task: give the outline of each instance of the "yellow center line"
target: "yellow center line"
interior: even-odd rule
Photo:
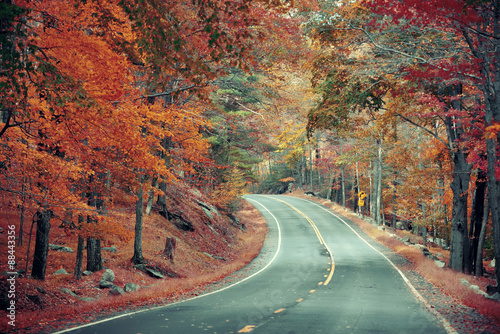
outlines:
[[[254,325],[248,325],[246,326],[242,329],[237,332],[239,333],[247,333],[252,331],[255,327]]]
[[[303,300],[303,298],[301,298],[296,301],[297,302],[302,302]]]
[[[281,312],[285,310],[286,309],[283,308],[279,309],[273,312],[276,314]]]
[[[308,292],[313,293],[317,290],[312,289],[314,290],[311,290]]]
[[[325,242],[319,230],[312,220],[308,217],[302,212],[292,205],[284,201],[271,197],[271,198],[275,200],[283,203],[287,205],[296,211],[306,219],[310,224],[313,228],[319,240],[320,244],[324,245],[330,255],[332,263],[331,264],[331,269],[329,269],[330,272],[327,279],[325,281],[323,285],[328,285],[332,278],[335,269],[335,265],[332,253],[331,252]]]

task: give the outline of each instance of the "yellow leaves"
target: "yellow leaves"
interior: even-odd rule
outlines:
[[[304,126],[300,124],[287,124],[285,128],[277,138],[278,144],[278,152],[285,152],[285,160],[292,169],[300,160],[305,150],[305,146],[307,142],[306,134],[306,130]]]
[[[236,167],[230,169],[226,177],[227,181],[217,186],[216,190],[210,194],[211,201],[221,208],[227,210],[234,201],[239,198],[245,193],[246,181],[243,172]]]

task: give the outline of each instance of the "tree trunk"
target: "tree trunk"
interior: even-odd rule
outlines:
[[[341,198],[341,203],[342,207],[346,207],[346,201],[345,182],[345,176],[344,165],[342,165],[341,170],[341,189],[340,187],[341,193],[340,192]]]
[[[379,225],[383,224],[383,216],[381,211],[383,206],[382,199],[382,142],[381,140],[377,140],[378,147],[377,168],[377,181],[376,188],[377,186],[376,208],[376,221],[377,225]]]
[[[481,61],[484,65],[480,67],[483,78],[478,86],[483,93],[485,105],[484,112],[485,126],[489,126],[496,122],[500,122],[500,81],[497,76],[500,72],[500,53],[498,52],[500,40],[500,5],[498,0],[483,5],[490,7],[482,13],[482,22],[477,24],[477,30],[462,28],[463,36],[474,56]],[[487,162],[488,196],[492,221],[494,246],[496,263],[500,264],[500,181],[496,174],[496,166],[498,162],[498,154],[500,151],[500,132],[495,138],[489,138],[486,140]],[[500,265],[495,266],[497,286],[500,286]]]
[[[361,190],[360,188],[359,175],[359,164],[360,163],[356,162],[356,186],[355,199],[356,197],[359,199],[358,195]],[[357,213],[358,211],[361,215],[362,213],[362,206],[358,206],[358,208]]]
[[[492,139],[488,139],[487,142],[488,166],[488,196],[492,220],[495,257],[496,263],[499,264],[495,266],[495,271],[497,286],[500,286],[500,184],[500,180],[496,180],[495,168],[496,160],[495,156],[498,151],[496,148],[496,142]],[[500,134],[498,139],[500,142]]]
[[[76,256],[76,261],[75,265],[74,276],[77,280],[81,279],[82,273],[83,256],[84,250],[84,240],[83,238],[79,233],[78,238],[78,242]],[[80,227],[84,224],[84,219],[83,215],[79,215],[78,218],[78,226]]]
[[[489,196],[486,197],[483,216],[481,229],[479,237],[476,256],[475,267],[475,276],[483,276],[483,254],[484,244],[486,236],[487,226],[490,208],[489,203]]]
[[[310,191],[313,192],[314,192],[313,187],[313,160],[312,147],[309,143],[309,151],[310,159],[309,157],[310,165],[310,173],[309,177],[310,185]]]
[[[83,255],[84,251],[84,240],[82,236],[78,234],[78,242],[76,256],[76,261],[74,273],[74,278],[80,281],[82,274]]]
[[[397,173],[395,173],[395,178],[393,184],[394,188],[393,189],[393,205],[392,220],[391,224],[394,229],[396,227],[397,219]]]
[[[381,216],[381,210],[382,204],[381,206],[382,194],[381,192],[382,188],[382,144],[380,140],[377,140],[378,149],[377,152],[377,158],[374,163],[373,174],[374,182],[372,194],[371,218],[375,221],[376,225],[381,225],[382,221]]]
[[[25,183],[23,179],[22,190],[22,199],[20,217],[20,225],[19,229],[18,246],[19,246],[23,245],[24,231],[24,220],[25,204],[24,206],[26,196],[25,193]]]
[[[142,186],[138,190],[136,205],[136,218],[135,229],[134,248],[134,252],[133,256],[131,260],[132,263],[137,264],[146,263],[142,253],[142,238],[143,216],[143,190]]]
[[[154,187],[155,189],[158,185],[158,178],[154,177],[152,181],[152,188],[149,192],[148,195],[148,199],[145,213],[148,215],[150,215],[154,201]]]
[[[159,189],[163,192],[163,195],[158,196],[158,200],[157,203],[159,207],[159,214],[168,219],[168,211],[166,205],[166,194],[165,196],[166,190],[166,183],[162,181],[159,185]]]
[[[469,258],[468,221],[467,209],[468,195],[468,191],[470,179],[471,165],[467,163],[467,154],[456,144],[461,138],[464,131],[461,123],[461,119],[455,116],[447,116],[444,118],[448,140],[448,145],[454,162],[453,177],[451,188],[453,192],[453,201],[451,231],[449,267],[458,272],[464,272]],[[460,99],[456,98],[462,94],[462,88],[461,84],[457,84],[440,88],[438,97],[442,99],[448,97],[449,101],[444,100],[448,109],[461,110],[461,103]]]
[[[101,240],[89,237],[87,239],[87,270],[93,272],[99,271],[99,270],[103,269],[102,261],[101,248]]]
[[[335,180],[334,172],[332,172],[331,175],[329,184],[329,188],[327,192],[327,200],[328,200],[332,201],[333,199],[334,184]]]
[[[438,160],[438,165],[440,173],[440,175],[438,179],[438,185],[437,194],[439,198],[439,209],[443,216],[443,225],[446,226],[447,224],[447,207],[444,203],[443,205],[444,199],[444,193],[445,189],[443,172],[443,168],[442,163]],[[442,238],[442,234],[443,228],[439,228],[439,233],[435,232],[435,237],[437,237]]]
[[[471,167],[466,161],[466,157],[464,153],[459,151],[453,153],[454,165],[454,170],[453,179],[451,186],[453,193],[453,203],[450,250],[450,256],[449,267],[458,272],[464,272],[466,262],[465,259],[469,258],[468,249],[469,242],[468,238],[467,221],[468,223],[467,214],[468,190],[470,178],[470,173]]]
[[[172,237],[167,237],[164,252],[167,258],[172,262],[174,261],[174,255],[176,244],[176,239]]]
[[[475,272],[475,261],[477,257],[479,239],[482,227],[483,218],[485,207],[484,208],[485,203],[486,185],[485,175],[480,171],[475,182],[476,186],[472,206],[471,220],[469,233],[470,245],[470,257],[466,267],[466,273],[470,274]]]
[[[46,271],[47,259],[49,247],[49,235],[51,226],[50,221],[52,215],[51,211],[45,210],[36,212],[36,221],[37,225],[35,246],[33,263],[32,272],[32,278],[36,279],[45,280]]]

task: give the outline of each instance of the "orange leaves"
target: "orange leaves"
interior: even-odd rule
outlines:
[[[296,180],[292,177],[287,177],[282,179],[278,180],[281,182],[295,182]]]
[[[32,52],[26,52],[35,66],[29,73],[20,68],[17,73],[27,86],[26,96],[16,95],[12,104],[17,106],[13,126],[7,129],[1,139],[0,154],[8,159],[8,176],[4,169],[1,176],[19,190],[23,184],[34,207],[45,204],[79,210],[88,207],[81,195],[87,191],[86,184],[89,178],[98,178],[106,174],[121,187],[134,186],[137,182],[137,174],[161,175],[167,180],[175,179],[184,170],[192,170],[192,164],[203,160],[209,144],[201,138],[200,129],[210,126],[202,117],[202,108],[145,103],[142,80],[145,76],[140,74],[123,51],[134,51],[130,46],[136,33],[118,1],[109,0],[100,2],[60,1],[16,2],[29,9],[26,15],[26,43],[30,45]],[[172,145],[163,148],[161,141],[169,137]],[[165,165],[165,156],[171,157],[169,164]]]
[[[500,133],[500,122],[497,122],[492,125],[487,127],[485,133],[485,138],[488,139],[495,139]]]

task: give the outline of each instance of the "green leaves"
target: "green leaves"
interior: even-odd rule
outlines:
[[[385,93],[385,82],[379,78],[366,76],[361,73],[356,73],[355,69],[338,65],[338,67],[333,67],[326,75],[323,81],[316,80],[316,90],[320,94],[321,98],[316,107],[311,110],[308,115],[308,137],[316,129],[324,129],[343,128],[349,124],[350,114],[355,112],[372,111],[379,110],[383,105],[383,96]],[[316,78],[324,77],[324,74],[316,75]]]

